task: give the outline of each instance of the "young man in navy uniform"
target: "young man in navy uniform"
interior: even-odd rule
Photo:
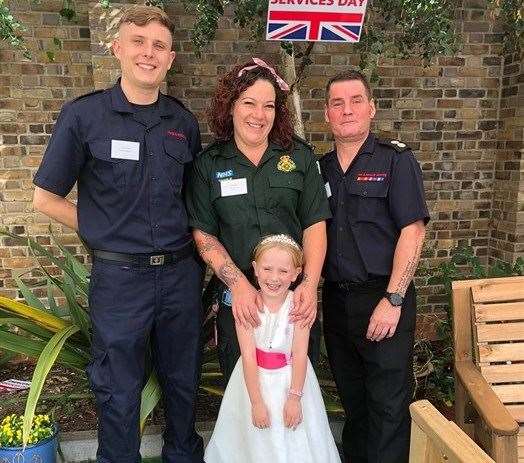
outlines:
[[[402,142],[381,140],[369,130],[376,111],[366,77],[356,71],[348,71],[330,79],[326,88],[325,117],[335,138],[335,150],[322,157],[320,164],[333,217],[328,223],[328,250],[324,266],[323,313],[325,340],[331,366],[347,418],[343,432],[343,445],[346,461],[353,463],[408,463],[409,453],[410,418],[408,408],[413,392],[412,362],[416,313],[416,296],[412,281],[418,262],[429,217],[425,202],[421,171],[411,150]]]
[[[120,22],[118,38],[113,42],[113,51],[121,66],[121,77],[114,87],[85,95],[64,105],[35,179],[34,207],[39,211],[77,231],[93,253],[89,300],[92,329],[92,360],[88,368],[88,375],[97,400],[99,423],[97,463],[136,463],[140,461],[140,399],[146,376],[145,360],[149,349],[162,388],[166,413],[166,427],[162,457],[165,463],[203,463],[203,442],[194,429],[194,408],[200,365],[201,298],[202,268],[196,259],[182,195],[183,182],[188,165],[201,146],[198,124],[194,116],[175,99],[160,93],[159,88],[175,57],[172,47],[173,24],[163,11],[154,7],[134,6],[125,11]],[[78,186],[78,205],[65,198],[76,182]]]

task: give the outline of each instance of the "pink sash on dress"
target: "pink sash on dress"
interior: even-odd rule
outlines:
[[[258,366],[267,369],[279,369],[291,364],[291,356],[284,353],[278,352],[269,352],[256,348],[256,358]]]

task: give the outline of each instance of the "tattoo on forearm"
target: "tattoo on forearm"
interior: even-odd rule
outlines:
[[[240,277],[240,272],[238,268],[234,264],[231,260],[227,259],[224,263],[218,270],[217,275],[226,285],[230,288],[235,285]]]
[[[412,255],[408,261],[403,273],[394,291],[401,294],[405,294],[406,290],[413,278],[416,271],[421,251],[422,250],[423,240],[418,240],[416,246]]]
[[[206,264],[212,265],[211,259],[208,255],[209,252],[215,250],[219,250],[220,244],[217,239],[213,236],[204,232],[200,232],[202,236],[195,240],[198,252]]]
[[[234,286],[242,275],[240,271],[232,261],[224,247],[215,236],[200,231],[200,236],[195,239],[197,248],[200,255],[205,262],[212,267],[218,277],[229,287]],[[224,261],[217,269],[210,254],[210,253],[214,252],[214,257],[218,255],[222,258],[220,262]]]

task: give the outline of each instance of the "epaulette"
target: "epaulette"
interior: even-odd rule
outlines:
[[[411,150],[411,148],[404,143],[396,139],[390,140],[376,139],[379,144],[387,146],[394,149],[397,152],[402,152]]]
[[[183,102],[177,98],[171,95],[167,94],[162,94],[165,96],[173,100],[178,104],[184,109],[188,111],[189,111]]]
[[[311,143],[304,139],[294,134],[292,138],[294,142],[298,142],[308,147],[313,150],[314,150],[314,146]]]
[[[91,96],[97,94],[105,92],[108,89],[100,89],[89,93],[81,95],[71,100],[71,102],[75,102]]]
[[[206,146],[200,153],[200,155],[204,154],[205,153],[211,153],[214,151],[218,151],[217,148],[218,148],[225,143],[224,141],[215,139]]]

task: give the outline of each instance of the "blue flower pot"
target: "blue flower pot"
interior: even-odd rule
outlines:
[[[55,425],[55,431],[53,435],[35,444],[27,445],[25,449],[22,447],[0,447],[0,463],[56,463],[57,441],[58,428]]]

